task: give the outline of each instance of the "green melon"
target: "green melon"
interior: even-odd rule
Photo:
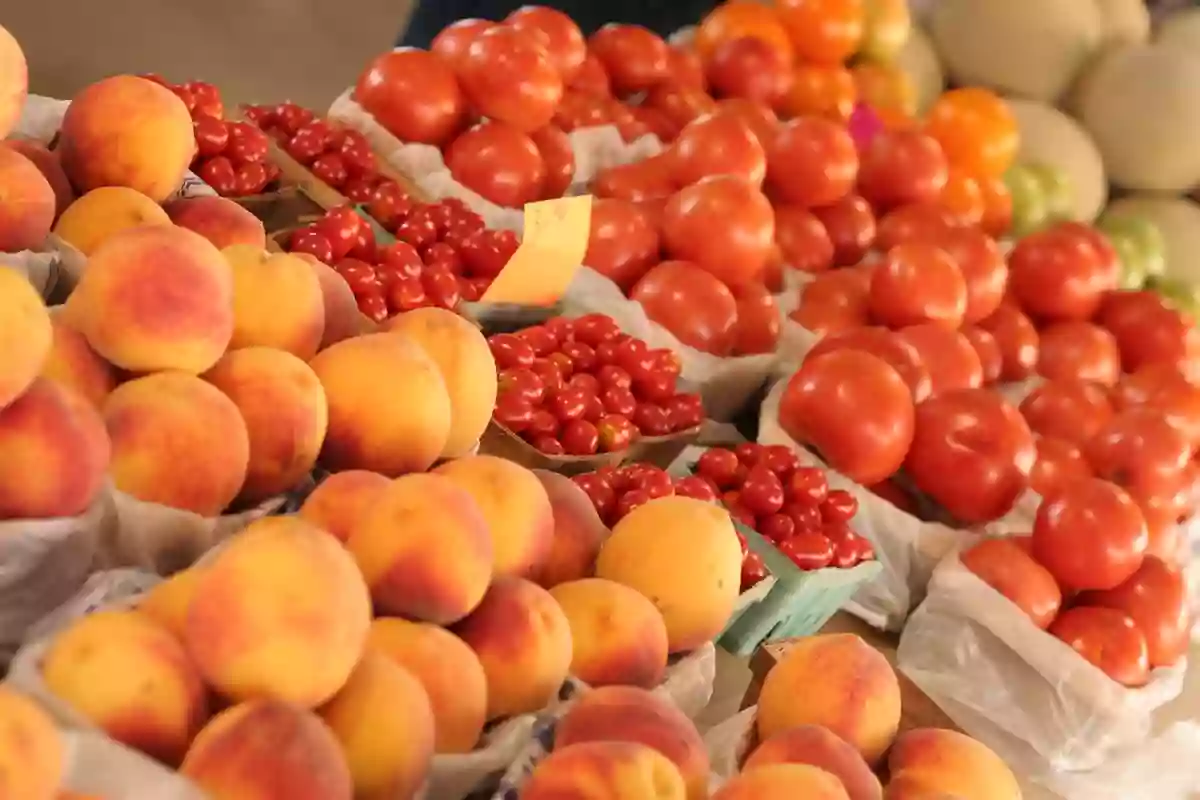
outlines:
[[[1069,178],[1072,189],[1072,198],[1069,216],[1074,219],[1089,222],[1095,219],[1107,201],[1107,182],[1103,163],[1099,151],[1089,135],[1077,122],[1057,109],[1037,101],[1010,99],[1008,104],[1020,128],[1020,149],[1016,160],[1021,163],[1037,163],[1053,165],[1064,172]]]
[[[1145,219],[1157,227],[1165,246],[1165,261],[1163,279],[1172,284],[1200,287],[1200,205],[1188,199],[1164,197],[1153,195],[1132,195],[1111,203],[1103,215],[1107,218],[1126,216]]]

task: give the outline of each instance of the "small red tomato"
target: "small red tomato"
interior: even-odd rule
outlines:
[[[784,506],[785,496],[783,486],[778,477],[766,466],[761,464],[750,469],[740,489],[742,504],[757,516],[776,515]]]
[[[355,258],[371,263],[378,263],[378,250],[373,228],[368,224],[360,224],[355,242],[348,255]]]
[[[221,196],[229,196],[236,192],[237,188],[236,177],[233,165],[229,158],[222,155],[207,159],[197,169],[197,176]]]
[[[808,506],[789,500],[782,511],[789,515],[796,522],[796,531],[813,530],[822,530],[823,522],[816,506]]]
[[[600,391],[601,387],[598,379],[592,373],[580,372],[573,375],[567,380],[566,385],[584,390],[588,395],[597,395]]]
[[[824,471],[818,468],[802,466],[795,470],[788,480],[787,487],[788,498],[803,507],[812,508],[819,508],[829,495],[829,487]]]
[[[753,442],[745,442],[737,445],[734,450],[740,463],[749,468],[757,465],[761,459],[764,452],[764,446]]]
[[[778,545],[785,541],[795,534],[797,527],[795,519],[790,515],[783,513],[775,513],[767,516],[760,523],[759,532],[765,537]]]
[[[313,175],[335,189],[341,188],[349,178],[349,173],[341,156],[337,154],[327,153],[316,158],[309,167]]]
[[[515,392],[502,392],[497,397],[496,406],[491,417],[499,424],[511,431],[519,434],[529,429],[534,413],[534,407],[527,397]]]
[[[761,463],[768,468],[779,477],[781,481],[786,481],[795,470],[800,467],[799,457],[788,445],[766,445],[764,449]]]
[[[422,276],[422,283],[430,300],[438,307],[451,310],[457,307],[461,299],[457,277],[449,271],[437,270],[427,267]]]
[[[833,542],[833,555],[830,566],[843,569],[850,568],[858,564],[860,559],[859,555],[860,547],[858,542],[850,536],[846,536]]]
[[[623,518],[636,508],[649,502],[653,499],[645,490],[635,489],[624,493],[618,498],[614,507],[613,514],[614,522]]]
[[[514,334],[496,334],[488,339],[489,346],[498,367],[504,369],[515,367],[531,367],[535,359],[535,353],[527,342]]]
[[[516,394],[525,398],[533,405],[541,405],[546,395],[546,388],[542,379],[529,368],[518,367],[504,370],[498,375],[498,385],[500,394]]]
[[[829,566],[833,558],[833,545],[825,535],[816,531],[808,530],[803,530],[798,532],[779,546],[780,551],[786,556],[800,569],[806,571],[818,570]]]
[[[544,357],[555,351],[559,344],[557,336],[545,326],[537,325],[518,331],[517,335],[529,343],[538,357]]]
[[[627,416],[616,414],[607,414],[601,418],[597,425],[600,438],[600,449],[604,452],[615,452],[627,449],[640,435],[638,429]]]
[[[612,487],[604,477],[597,473],[586,473],[574,476],[570,479],[588,495],[601,519],[607,518],[615,503],[616,497]]]
[[[573,325],[574,339],[594,348],[601,343],[616,338],[621,332],[615,320],[604,314],[593,313],[576,318]]]
[[[708,479],[719,489],[728,489],[735,486],[740,477],[738,470],[741,465],[737,456],[733,451],[720,448],[711,448],[702,453],[696,463],[696,471],[699,475]]]
[[[420,250],[435,242],[439,238],[435,223],[428,219],[414,219],[410,217],[400,224],[395,231],[395,236],[398,240],[406,242]]]
[[[329,240],[333,250],[333,255],[335,259],[339,260],[345,257],[354,247],[358,240],[360,226],[365,224],[361,217],[350,207],[339,207],[326,212],[324,216],[315,222],[313,227],[325,235]]]
[[[577,419],[569,422],[564,426],[559,438],[567,455],[581,456],[592,455],[596,453],[599,445],[599,435],[596,427],[592,423],[582,419]]]
[[[197,156],[203,158],[210,157],[222,154],[225,150],[229,141],[229,133],[225,122],[211,117],[203,116],[194,121],[193,127],[197,148]]]
[[[678,478],[674,481],[674,491],[675,495],[713,502],[717,501],[719,497],[716,487],[705,477],[695,475]]]
[[[261,193],[269,181],[268,174],[264,164],[248,162],[238,164],[235,169],[236,185],[236,191],[239,196],[246,197]]]
[[[554,437],[557,433],[560,427],[558,419],[551,413],[544,409],[536,409],[527,428],[527,434],[535,438],[540,437]]]
[[[328,264],[334,260],[332,243],[325,234],[311,227],[297,229],[291,236],[288,245],[289,252],[298,253],[308,253],[323,263]]]
[[[341,260],[335,265],[335,269],[343,278],[356,296],[380,292],[381,288],[374,269],[370,264],[353,258],[346,258]]]
[[[584,390],[573,387],[564,387],[553,395],[550,399],[548,406],[553,413],[561,420],[565,422],[582,419],[586,410],[588,394]]]
[[[757,521],[754,514],[739,504],[723,500],[726,509],[730,516],[736,523],[744,526],[752,530],[756,527]]]
[[[671,431],[670,421],[665,409],[660,406],[649,403],[645,403],[638,406],[632,416],[632,420],[642,435],[650,437],[668,435]]]
[[[619,414],[630,418],[638,407],[637,400],[630,390],[616,386],[609,386],[602,391],[600,398],[604,406],[610,413]]]
[[[743,560],[741,574],[741,585],[739,589],[743,592],[748,591],[767,577],[768,571],[761,557],[757,553],[747,552]]]
[[[411,277],[402,276],[389,280],[388,291],[388,303],[395,312],[403,312],[426,306],[428,302],[424,287],[418,277]]]
[[[845,490],[838,489],[829,491],[827,496],[818,509],[824,521],[833,523],[840,522],[848,522],[856,515],[858,508],[858,503],[853,494]]]
[[[570,360],[574,371],[590,371],[595,364],[595,352],[592,347],[580,341],[571,341],[563,344],[560,349],[561,353],[567,356]]]
[[[700,426],[705,418],[704,408],[700,395],[693,393],[685,393],[672,396],[665,404],[672,421],[673,430],[677,431],[686,430]]]
[[[377,250],[377,258],[379,263],[392,269],[406,277],[419,278],[424,266],[419,254],[415,248],[404,242],[394,242]]]
[[[564,383],[563,373],[558,365],[546,359],[536,359],[530,367],[532,371],[540,377],[544,383],[547,395],[551,395],[561,389]]]
[[[645,401],[660,404],[670,400],[674,395],[676,381],[674,377],[663,373],[651,373],[636,376],[633,381],[633,390],[636,396]]]
[[[372,197],[367,204],[368,213],[390,231],[395,230],[411,211],[415,203],[401,186],[393,181],[386,180],[381,182],[374,188]]]
[[[574,372],[574,363],[569,356],[561,352],[550,353],[546,360],[555,366],[564,379],[569,378]]]
[[[631,389],[632,385],[632,379],[628,372],[621,368],[613,364],[605,364],[600,367],[596,374],[601,384],[606,387],[616,387],[624,389]],[[600,348],[596,348],[596,352],[597,358],[599,358]]]
[[[384,321],[389,316],[389,310],[386,302],[382,295],[375,291],[374,293],[357,296],[357,300],[360,312],[376,323]]]
[[[236,163],[261,163],[266,160],[269,149],[269,139],[265,133],[251,123],[247,122],[227,122],[226,126],[228,131],[228,144],[225,152]]]
[[[562,443],[556,438],[549,436],[539,436],[531,442],[535,448],[544,454],[552,456],[560,456],[565,454],[565,449]]]
[[[598,423],[608,412],[599,397],[595,394],[589,392],[586,396],[583,419],[594,424]]]

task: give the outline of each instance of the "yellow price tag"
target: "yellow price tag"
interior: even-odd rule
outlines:
[[[521,243],[507,264],[480,299],[481,303],[514,304],[544,307],[554,305],[565,293],[586,253],[590,228],[592,196],[586,195],[526,204],[524,211],[524,231]]]

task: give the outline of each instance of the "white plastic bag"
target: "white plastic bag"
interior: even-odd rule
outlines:
[[[753,706],[739,712],[733,716],[712,727],[703,737],[710,764],[714,788],[727,781],[739,773],[743,762],[753,749],[756,743],[756,728],[757,706]]]
[[[1179,723],[1152,738],[1153,713],[1180,695],[1186,664],[1154,672],[1146,688],[1123,688],[1055,637],[1037,628],[1017,607],[965,568],[955,553],[937,567],[925,600],[909,618],[898,648],[898,668],[964,731],[995,750],[1017,773],[1068,798],[1182,800],[1200,789],[1200,771],[1195,767],[1200,748],[1200,727],[1194,722]]]
[[[153,760],[93,730],[79,729],[64,732],[67,759],[65,789],[85,795],[112,800],[206,800],[205,793],[180,776]]]
[[[775,354],[722,358],[704,353],[684,345],[663,327],[652,322],[640,304],[625,297],[613,281],[586,267],[580,267],[564,298],[564,311],[569,317],[590,313],[603,313],[612,317],[623,332],[646,341],[651,348],[667,348],[679,355],[682,363],[681,379],[686,389],[701,393],[708,418],[720,421],[728,421],[763,387],[776,361]]]

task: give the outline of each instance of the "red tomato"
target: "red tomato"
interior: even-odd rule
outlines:
[[[983,231],[994,237],[1002,237],[1010,231],[1012,222],[1013,204],[1011,193],[1000,176],[976,176],[984,204],[984,212],[980,224]]]
[[[1185,435],[1152,409],[1135,407],[1119,412],[1084,445],[1086,455],[1097,475],[1116,482],[1139,498],[1157,487],[1167,478],[1178,475],[1186,468],[1192,456],[1192,448]]]
[[[1127,614],[1110,608],[1079,606],[1065,612],[1049,627],[1049,632],[1061,640],[1119,684],[1132,688],[1144,686],[1149,681],[1149,663],[1146,637]]]
[[[1183,432],[1193,446],[1200,444],[1200,387],[1190,381],[1173,366],[1162,363],[1152,363],[1123,378],[1118,385],[1113,395],[1115,405],[1121,409],[1142,406],[1151,408],[1163,415],[1167,421]]]
[[[826,66],[810,64],[798,64],[794,70],[790,89],[779,105],[781,113],[788,118],[810,116],[828,118],[844,125],[853,113],[858,94],[853,75],[849,70],[840,66]]]
[[[528,5],[520,8],[505,18],[504,24],[521,32],[534,35],[548,55],[551,62],[565,84],[570,84],[582,69],[587,54],[586,43],[580,28],[566,13],[547,6]]]
[[[430,144],[440,146],[450,139],[463,125],[466,112],[466,102],[451,64],[434,54],[410,48],[402,48],[384,54],[373,60],[359,77],[353,95],[355,100],[386,129],[402,141]]]
[[[776,10],[765,4],[738,2],[729,2],[718,5],[703,18],[696,30],[693,44],[702,60],[708,61],[722,42],[745,37],[755,37],[770,44],[791,62],[793,58],[792,45],[787,31],[784,27]]]
[[[638,206],[625,200],[598,198],[593,202],[587,252],[583,260],[586,265],[607,277],[628,293],[634,285],[659,258],[659,236],[656,228]]]
[[[703,63],[698,53],[690,47],[678,46],[669,46],[668,59],[668,74],[662,85],[678,88],[700,91],[707,91],[707,82],[705,77]]]
[[[784,488],[779,478],[768,467],[759,465],[749,469],[739,491],[740,504],[759,518],[775,514],[782,509],[785,499]]]
[[[933,203],[922,202],[903,205],[890,211],[878,223],[877,246],[881,249],[887,249],[901,243],[941,241],[944,236],[958,225],[945,210]]]
[[[863,0],[780,0],[776,5],[781,20],[791,39],[798,59],[807,62],[830,65],[840,64],[856,52],[863,36],[865,13]]]
[[[1186,653],[1189,645],[1190,625],[1186,583],[1181,572],[1170,567],[1162,560],[1153,556],[1147,556],[1136,573],[1118,587],[1107,591],[1086,593],[1080,600],[1087,605],[1114,609],[1128,615],[1147,638],[1149,666],[1154,668],[1174,666]]]
[[[797,206],[776,206],[775,211],[775,240],[780,249],[785,265],[803,272],[815,273],[826,271],[833,265],[834,247],[824,226],[816,216],[808,210]]]
[[[576,419],[565,424],[559,438],[564,450],[567,455],[581,456],[592,455],[596,453],[599,447],[599,436],[596,426],[584,419]]]
[[[677,136],[681,129],[666,113],[655,108],[645,105],[634,105],[628,109],[637,122],[647,127],[650,133],[657,137],[662,142],[672,142]]]
[[[766,152],[773,142],[780,128],[780,119],[770,107],[760,102],[740,97],[732,97],[723,99],[717,103],[715,109],[716,113],[732,116],[741,120],[748,125]]]
[[[608,75],[603,66],[593,53],[587,52],[584,60],[576,76],[569,83],[569,90],[565,93],[564,98],[574,92],[606,98],[611,97],[612,91]]]
[[[882,131],[873,138],[863,155],[858,175],[858,192],[877,209],[889,209],[912,203],[936,203],[948,180],[948,164],[940,147],[934,139],[916,130]]]
[[[981,223],[986,210],[984,198],[978,182],[974,177],[955,167],[951,167],[945,184],[936,199],[936,203],[948,212],[958,224],[974,226]]]
[[[1104,294],[1116,288],[1115,277],[1100,261],[1094,248],[1069,231],[1057,227],[1027,236],[1019,241],[1008,257],[1010,275],[1009,284],[1013,297],[1030,316],[1050,320],[1084,320],[1092,318],[1099,309]]]
[[[673,258],[691,261],[730,286],[760,279],[774,246],[774,213],[768,200],[749,182],[733,176],[716,176],[704,179],[678,192],[668,202],[662,219],[662,236],[665,250]]]
[[[740,463],[735,453],[723,448],[710,448],[702,453],[697,461],[696,470],[698,474],[708,479],[719,489],[728,489],[738,484],[740,480],[739,468]]]
[[[926,323],[905,328],[898,332],[899,336],[917,351],[918,356],[929,372],[932,396],[953,390],[979,388],[983,383],[983,370],[981,361],[973,345],[961,332],[937,323]]]
[[[1019,143],[1019,133],[1016,121],[1006,102],[992,91],[980,88],[965,88],[947,91],[940,96],[930,111],[925,130],[939,142],[951,163],[972,175],[1001,176],[1013,162]]]
[[[920,403],[931,394],[930,376],[917,351],[897,334],[882,327],[862,327],[822,337],[809,352],[805,358],[815,358],[827,352],[849,349],[869,353],[881,359],[893,367],[909,387],[915,403]]]
[[[894,329],[929,322],[936,322],[956,328],[966,315],[967,287],[959,266],[947,253],[935,245],[915,242],[895,246],[887,252],[882,262],[872,272],[870,296],[870,312],[875,320]]]
[[[833,559],[833,543],[825,536],[817,531],[803,530],[796,533],[780,545],[778,549],[793,562],[797,568],[807,571],[823,569],[829,566]]]
[[[600,61],[611,80],[613,90],[617,95],[624,96],[648,90],[668,77],[670,64],[669,48],[660,36],[641,26],[609,22],[598,30],[588,40],[588,49]]]
[[[443,28],[434,38],[431,43],[430,50],[450,64],[456,66],[461,61],[469,46],[480,34],[496,27],[497,23],[485,19],[469,18],[459,20]]]
[[[981,364],[983,385],[989,385],[998,381],[1003,367],[1003,357],[998,343],[993,335],[982,328],[971,326],[962,329],[963,334],[971,344],[979,358]]]
[[[735,340],[737,317],[737,302],[725,284],[693,264],[680,261],[665,261],[650,269],[635,285],[630,296],[641,305],[649,318],[664,327],[685,345],[714,355],[725,356],[730,354]]]
[[[222,155],[213,157],[203,162],[197,169],[197,176],[221,196],[232,196],[237,190],[237,179],[233,164],[230,159]]]
[[[197,146],[197,156],[202,157],[210,157],[222,154],[229,142],[229,130],[225,121],[205,116],[196,120],[193,124],[194,133]]]
[[[868,325],[870,273],[852,269],[839,269],[820,274],[801,288],[799,306],[788,317],[816,335],[824,335],[847,331]]]
[[[550,123],[564,90],[563,80],[547,52],[540,45],[537,37],[506,26],[498,26],[481,33],[471,42],[456,67],[463,92],[478,113],[491,120],[507,123],[526,133],[534,131]]]
[[[678,186],[686,186],[712,175],[727,175],[739,177],[756,186],[761,186],[767,169],[766,155],[756,136],[747,123],[734,115],[717,113],[703,116],[687,124],[666,152],[672,177]]]
[[[1039,374],[1046,378],[1075,378],[1109,387],[1114,386],[1119,378],[1121,369],[1120,355],[1115,338],[1107,330],[1088,322],[1072,322],[1068,321],[1050,325],[1040,332],[1040,349],[1037,369]]]
[[[905,462],[906,471],[916,485],[961,523],[975,524],[996,520],[1008,513],[1025,490],[1037,456],[1032,433],[1017,409],[993,391],[984,389],[963,389],[937,394],[918,406],[912,447]]]
[[[716,101],[701,90],[673,87],[664,84],[656,87],[647,94],[644,104],[663,113],[680,129],[702,116],[715,112],[718,107]]]
[[[931,241],[948,254],[958,265],[966,282],[967,294],[967,305],[964,323],[977,323],[992,315],[1003,301],[1008,279],[1008,267],[997,243],[977,227],[963,226],[948,228],[937,234]]]
[[[519,208],[542,197],[546,173],[545,162],[534,141],[516,127],[497,121],[484,121],[457,137],[446,149],[446,164],[455,180],[495,204],[511,208]]]
[[[1039,357],[1039,333],[1029,318],[1013,305],[1002,303],[991,315],[978,324],[992,334],[1000,348],[1002,356],[1002,364],[1001,381],[1020,381],[1034,374]]]
[[[749,283],[734,287],[733,293],[737,302],[737,319],[733,352],[737,355],[749,355],[773,353],[777,347],[781,328],[781,315],[774,297],[761,283]]]
[[[875,242],[877,234],[875,217],[869,203],[860,196],[851,194],[830,205],[814,209],[814,213],[824,226],[833,244],[834,250],[834,267],[852,266],[860,262]]]
[[[1062,594],[1053,576],[1020,547],[1008,539],[987,539],[962,552],[961,563],[979,578],[1008,599],[1030,618],[1037,627],[1045,629],[1053,622],[1062,605]]]
[[[1142,564],[1148,542],[1144,516],[1130,495],[1111,482],[1098,478],[1067,482],[1055,493],[1044,499],[1039,508],[1032,528],[1034,557],[1049,570],[1064,589],[1071,591],[1112,589],[1132,577]]]
[[[1056,492],[1072,481],[1093,478],[1094,474],[1091,469],[1079,446],[1066,440],[1050,437],[1039,437],[1037,441],[1037,460],[1030,476],[1030,487],[1042,497],[1046,497]]]
[[[859,483],[872,484],[892,476],[900,467],[912,441],[914,408],[909,388],[899,373],[883,360],[871,354],[852,350],[837,350],[806,361],[789,380],[780,403],[779,423],[795,441],[814,447],[831,467]]]
[[[574,178],[575,168],[575,161],[570,139],[561,129],[552,124],[532,132],[529,137],[535,145],[545,166],[545,175],[540,199],[556,199],[565,195]]]
[[[502,392],[497,397],[495,409],[493,410],[492,417],[496,422],[514,433],[520,434],[528,430],[533,418],[534,408],[528,399],[516,394]]]
[[[1200,376],[1200,331],[1188,315],[1166,306],[1161,297],[1152,292],[1115,292],[1106,297],[1096,321],[1111,332],[1117,339],[1125,372],[1135,372],[1149,364],[1166,364],[1175,366],[1188,378],[1194,380]]]
[[[844,126],[829,120],[813,117],[790,120],[781,127],[767,153],[767,182],[773,197],[779,201],[808,208],[831,205],[842,199],[852,190],[859,168],[858,154],[853,141]]]
[[[745,98],[761,102],[772,108],[777,107],[790,90],[793,79],[792,63],[788,55],[764,40],[757,37],[748,36],[724,41],[717,46],[708,62],[706,74],[711,92],[716,96]]]
[[[1113,415],[1113,408],[1104,389],[1099,386],[1076,379],[1046,380],[1033,389],[1020,404],[1020,410],[1033,431],[1042,435],[1059,438],[1078,446],[1083,446],[1107,426]]]

